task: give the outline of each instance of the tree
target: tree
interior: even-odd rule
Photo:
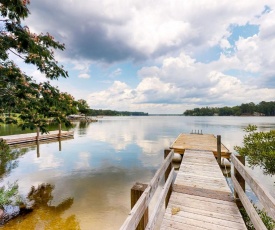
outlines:
[[[70,126],[71,124],[67,118],[67,115],[77,112],[77,103],[71,95],[67,93],[61,93],[57,88],[50,85],[49,82],[40,83],[36,90],[36,94],[34,94],[27,100],[23,100],[20,104],[21,109],[21,113],[20,118],[24,121],[21,125],[23,129],[28,128],[33,129],[38,126],[42,132],[47,132],[47,126],[49,121],[54,122],[59,124],[63,122],[66,126]]]
[[[88,104],[85,100],[81,99],[77,101],[77,103],[78,111],[86,116],[89,112],[90,110],[90,108]]]
[[[21,25],[21,20],[26,18],[29,14],[27,6],[30,2],[29,0],[1,0],[0,6],[1,16],[1,21],[4,25],[0,31],[0,45],[1,71],[6,74],[8,73],[17,79],[23,76],[21,71],[10,58],[10,52],[22,59],[25,63],[34,65],[50,79],[56,79],[61,76],[64,77],[68,77],[68,73],[62,67],[58,66],[57,62],[54,58],[54,54],[53,49],[57,49],[64,50],[65,46],[54,40],[54,38],[49,34],[44,34],[42,33],[38,35],[30,32],[29,27]]]
[[[68,73],[63,68],[63,66],[59,66],[54,57],[54,50],[64,50],[65,46],[57,41],[49,34],[36,34],[31,32],[27,26],[22,26],[22,20],[29,16],[29,11],[27,7],[30,2],[29,0],[0,0],[0,10],[1,14],[0,19],[0,112],[5,112],[9,114],[12,112],[20,112],[20,117],[23,123],[21,128],[29,128],[40,127],[42,131],[46,131],[45,127],[49,117],[60,122],[64,121],[69,124],[68,120],[66,120],[66,116],[71,111],[75,110],[76,106],[72,101],[73,97],[67,94],[60,93],[58,89],[52,86],[48,82],[37,84],[31,76],[26,75],[12,59],[15,55],[20,58],[27,64],[32,64],[49,79],[57,79],[60,77],[68,77]],[[0,118],[0,122],[13,123],[18,121],[10,116],[4,118]]]
[[[250,125],[244,129],[248,134],[244,136],[243,143],[243,147],[235,146],[234,149],[241,155],[247,157],[248,163],[252,166],[260,166],[266,174],[275,175],[275,130],[271,130],[268,132],[257,132],[257,126],[253,125]]]

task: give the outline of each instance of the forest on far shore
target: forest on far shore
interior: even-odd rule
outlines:
[[[98,109],[100,110],[92,109],[88,109],[87,114],[89,116],[148,116],[148,113],[141,112],[137,112],[121,111],[110,110],[106,110]]]
[[[183,115],[188,116],[275,116],[275,101],[273,101],[267,102],[263,101],[258,104],[256,104],[252,102],[248,103],[244,103],[238,106],[229,107],[227,106],[219,108],[217,107],[209,107],[195,108],[191,110],[186,110],[183,114]]]

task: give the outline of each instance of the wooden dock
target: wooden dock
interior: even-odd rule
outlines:
[[[50,132],[46,134],[40,135],[37,138],[37,133],[20,134],[16,135],[0,136],[0,140],[2,139],[6,141],[7,144],[12,146],[13,145],[23,144],[39,141],[43,142],[44,141],[56,140],[61,139],[73,138],[74,134],[74,132],[70,131],[60,131],[62,132],[56,131],[50,131]]]
[[[216,158],[217,156],[217,138],[212,134],[187,134],[181,133],[177,138],[170,147],[172,149],[177,153],[183,154],[186,149],[198,150],[209,151],[215,155]],[[228,158],[230,158],[231,153],[221,142],[221,157]]]
[[[173,186],[173,191],[170,198],[168,206],[166,210],[162,224],[161,229],[228,229],[246,229],[243,219],[234,201],[233,196],[214,156],[212,152],[207,151],[185,150],[182,162]]]
[[[267,229],[245,193],[245,184],[247,183],[250,187],[263,206],[268,215],[275,220],[275,200],[256,178],[254,178],[246,168],[244,158],[231,154],[227,148],[221,143],[219,136],[204,134],[180,134],[170,148],[164,150],[164,161],[152,179],[147,186],[138,186],[134,185],[131,190],[131,200],[132,208],[120,230],[139,230],[143,229],[150,230],[154,229],[169,230],[177,230],[186,229],[190,230],[205,229],[223,229],[227,230],[240,229],[247,229],[237,206],[238,205],[244,207],[255,229]],[[220,156],[228,158],[230,156],[231,164],[234,169],[231,177],[234,188],[234,194],[230,189],[220,169]],[[165,178],[165,182],[157,198],[157,202],[152,212],[148,213],[148,207],[157,189],[160,185],[161,178]],[[182,161],[177,174],[172,166],[172,160],[175,152],[183,154]],[[162,211],[164,205],[165,204],[165,208],[164,215]]]

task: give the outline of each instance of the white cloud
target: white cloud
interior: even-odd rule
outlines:
[[[102,53],[106,52],[106,55],[111,55],[121,57],[122,53],[128,49],[125,53],[126,57],[137,57],[136,55],[142,54],[146,57],[154,57],[176,51],[185,51],[190,54],[210,46],[219,45],[221,40],[229,35],[228,29],[229,25],[233,24],[244,25],[252,20],[264,10],[264,6],[272,4],[268,0],[262,1],[253,0],[251,1],[233,2],[229,0],[220,1],[216,0],[210,2],[205,0],[187,1],[181,1],[173,0],[168,2],[163,0],[157,2],[151,1],[144,3],[135,0],[131,0],[126,2],[119,1],[103,0],[99,2],[89,2],[82,0],[59,0],[52,2],[52,1],[40,3],[32,3],[34,9],[30,18],[31,26],[34,30],[38,30],[53,31],[54,26],[58,26],[57,36],[64,39],[66,44],[70,44],[74,40],[78,40],[78,43],[72,43],[76,46],[86,46],[90,43],[96,42],[98,46],[93,46],[93,51],[87,47],[79,49],[89,58],[89,55],[95,58],[102,59]],[[112,54],[105,50],[109,45],[121,47],[120,51]],[[47,22],[43,21],[41,14],[48,14],[48,18]],[[96,39],[97,33],[103,36],[100,40],[90,40]],[[115,47],[110,47],[109,51],[113,52]],[[76,49],[79,47],[69,47],[69,49]],[[272,23],[271,18],[268,22]],[[39,8],[43,6],[43,10]],[[69,19],[71,23],[67,23]]]
[[[220,44],[219,44],[222,49],[227,49],[231,48],[231,46],[228,40],[224,38],[223,37],[220,41]]]
[[[242,64],[240,60],[241,54],[239,50],[235,57],[228,58],[224,56],[218,61],[211,64],[207,64],[199,63],[183,53],[176,57],[171,57],[164,59],[161,67],[155,67],[157,66],[142,68],[139,72],[142,81],[135,88],[131,88],[123,82],[116,81],[109,89],[91,94],[90,99],[91,106],[100,106],[104,105],[105,108],[117,108],[129,110],[135,110],[140,109],[152,113],[156,111],[160,111],[164,113],[180,113],[184,111],[183,105],[192,105],[197,104],[201,106],[212,105],[217,105],[221,106],[234,104],[236,105],[245,102],[252,101],[273,100],[275,93],[275,89],[270,89],[247,83],[242,81],[236,77],[224,74],[221,70],[226,70],[232,68],[233,64],[246,65],[247,70],[252,71],[256,71],[256,65],[250,65],[249,61]],[[251,57],[250,61],[258,62]],[[217,69],[215,72],[211,69]],[[242,42],[244,38],[239,41]]]
[[[109,88],[91,92],[88,101],[92,108],[102,108],[109,109],[167,113],[167,111],[179,113],[192,106],[217,105],[232,105],[251,101],[274,100],[275,74],[275,54],[273,50],[275,43],[275,3],[266,0],[260,1],[256,0],[236,2],[228,0],[221,1],[215,0],[210,2],[206,0],[182,1],[172,0],[168,2],[164,0],[141,2],[137,0],[122,1],[118,0],[105,0],[94,2],[89,2],[82,0],[59,0],[55,1],[32,2],[34,10],[29,20],[32,29],[47,31],[64,40],[67,46],[67,52],[58,55],[61,61],[70,65],[72,70],[79,73],[75,74],[81,78],[90,78],[90,71],[94,77],[92,65],[97,65],[98,69],[102,69],[101,75],[97,70],[98,83],[108,82],[110,86],[110,79],[120,76],[120,81],[115,81]],[[249,36],[234,37],[235,43],[229,40],[232,26],[245,29],[247,24],[259,26],[259,33]],[[120,60],[141,66],[137,74],[132,72],[131,76],[137,75],[131,84],[132,78],[126,80],[122,74],[125,66],[119,67]],[[205,54],[211,62],[205,63],[197,61]],[[213,59],[211,52],[217,47],[221,49]],[[106,74],[106,69],[114,69],[112,63],[117,67],[112,73]],[[271,11],[263,13],[265,6],[269,6]],[[82,91],[89,89],[89,84],[85,84]]]
[[[56,169],[60,167],[63,163],[63,160],[56,157],[55,157],[53,153],[49,153],[48,151],[48,157],[46,158],[35,158],[34,162],[37,164],[40,169]]]
[[[79,74],[78,77],[81,78],[87,79],[90,78],[90,75],[85,73],[81,73],[83,74]]]
[[[86,152],[81,152],[79,153],[78,154],[78,159],[75,163],[74,169],[77,170],[83,170],[91,168],[90,164],[89,163],[90,157],[90,153]]]

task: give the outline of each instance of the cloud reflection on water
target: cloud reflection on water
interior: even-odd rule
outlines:
[[[72,197],[74,201],[73,205],[63,214],[67,216],[75,214],[80,223],[81,229],[90,229],[96,225],[95,229],[117,229],[125,219],[130,209],[130,189],[136,181],[148,184],[163,159],[163,150],[171,145],[180,133],[189,133],[193,130],[201,130],[205,133],[221,134],[222,142],[232,151],[234,145],[241,145],[243,133],[242,128],[251,123],[259,125],[261,129],[275,128],[274,118],[230,117],[109,117],[95,123],[91,123],[81,127],[79,132],[79,126],[75,126],[75,139],[62,141],[62,151],[59,151],[59,143],[40,144],[40,157],[36,158],[36,148],[30,148],[26,154],[19,159],[18,166],[3,182],[18,180],[21,193],[26,195],[32,185],[38,185],[42,183],[49,183],[56,186],[53,192],[53,204],[58,204],[67,197]]]

